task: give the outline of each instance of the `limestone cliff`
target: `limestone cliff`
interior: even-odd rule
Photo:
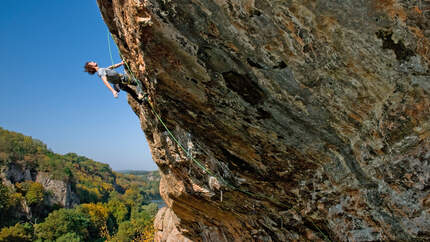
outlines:
[[[47,208],[55,206],[60,206],[70,208],[76,205],[80,202],[77,194],[72,189],[72,183],[53,178],[51,174],[44,172],[37,171],[29,161],[28,165],[23,162],[12,162],[4,165],[4,163],[0,165],[0,182],[7,186],[14,191],[16,190],[16,183],[20,183],[24,182],[33,181],[41,184],[46,192],[44,203],[47,207]],[[16,212],[16,218],[25,217],[30,218],[32,217],[32,213],[31,209],[24,200],[21,202],[21,206]]]
[[[149,94],[150,103],[190,154],[211,172],[201,169],[172,139],[147,105],[129,96],[129,103],[138,116],[162,175],[160,191],[168,206],[157,215],[156,223],[157,241],[278,241],[301,240],[365,241],[380,240],[430,240],[430,70],[430,0],[288,0],[280,1],[258,0],[98,0],[100,10],[122,54]]]

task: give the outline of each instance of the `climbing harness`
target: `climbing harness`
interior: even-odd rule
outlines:
[[[189,151],[185,148],[173,134],[162,119],[153,106],[147,99],[146,101],[150,107],[153,114],[159,121],[165,129],[171,138],[195,164],[205,172],[221,181],[222,183],[231,189],[248,195],[254,197],[264,200],[268,200],[273,203],[279,206],[283,207],[284,205],[273,199],[273,197],[269,197],[261,194],[252,193],[235,186],[230,183],[223,178],[217,175],[206,167],[200,162],[191,155]],[[120,57],[124,63],[129,73],[136,83],[140,82],[135,76],[128,64],[124,59],[119,50],[118,52]],[[110,58],[111,58],[112,65],[114,64],[112,55],[112,51],[110,45],[110,37],[113,39],[115,44],[116,44],[115,40],[109,30],[108,31],[107,37],[108,41]],[[309,220],[317,229],[323,236],[327,241],[331,241],[320,229],[312,220]],[[223,197],[222,190],[220,190],[220,198],[222,203]],[[290,207],[294,210],[299,213],[297,209],[293,207]]]

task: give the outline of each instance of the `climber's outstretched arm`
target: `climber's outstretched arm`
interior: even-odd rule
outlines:
[[[124,64],[123,60],[121,63],[115,64],[111,66],[108,67],[108,69],[114,69],[119,67],[123,65]]]
[[[108,81],[107,80],[106,76],[102,76],[101,78],[103,82],[111,91],[114,97],[117,98],[118,96],[118,92],[112,88],[112,87]]]

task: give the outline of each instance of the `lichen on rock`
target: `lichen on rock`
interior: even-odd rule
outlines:
[[[162,176],[160,191],[168,207],[160,211],[156,219],[157,241],[281,241],[298,240],[369,241],[384,240],[413,241],[430,239],[430,115],[430,1],[411,0],[336,1],[332,0],[278,1],[256,0],[145,0],[98,0],[101,13],[121,52],[134,74],[142,81],[149,96],[150,105],[129,97],[129,104],[140,119],[142,127]],[[154,114],[153,109],[160,116],[186,151],[175,142]],[[205,169],[196,164],[193,159],[202,163]]]

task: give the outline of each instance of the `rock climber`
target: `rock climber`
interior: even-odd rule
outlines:
[[[117,98],[119,93],[121,89],[129,93],[133,96],[135,96],[134,92],[127,86],[130,85],[137,86],[137,99],[141,100],[144,99],[145,94],[142,88],[140,81],[133,81],[125,74],[121,74],[112,69],[114,69],[124,65],[124,62],[119,63],[113,65],[106,68],[99,67],[97,63],[92,61],[88,61],[84,66],[85,70],[84,71],[92,75],[96,73],[101,78],[103,82],[108,88],[112,93],[115,98]]]

